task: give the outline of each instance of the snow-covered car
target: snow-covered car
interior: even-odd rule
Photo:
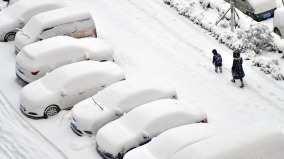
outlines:
[[[69,7],[62,8],[42,13],[32,17],[30,21],[16,34],[15,41],[15,48],[17,53],[25,46],[35,42],[53,37],[62,35],[63,36],[70,36],[76,38],[80,38],[92,36],[97,37],[97,33],[94,21],[91,14],[88,10],[81,8]]]
[[[60,110],[73,108],[72,107],[76,104],[81,101],[92,96],[109,85],[114,83],[125,79],[124,73],[120,67],[116,64],[112,62],[83,61],[82,61],[76,63],[70,64],[60,67],[49,73],[42,78],[31,83],[23,87],[20,94],[20,110],[27,116],[33,118],[47,118],[51,116],[56,115]]]
[[[274,16],[274,11],[275,11],[277,7],[276,0],[234,0],[235,7],[237,8],[245,14],[249,16],[253,19],[257,21],[265,20]],[[231,0],[225,0],[225,1],[230,3]]]
[[[8,7],[9,6],[10,6],[15,3],[19,1],[20,0],[0,0],[0,11]]]
[[[113,48],[108,43],[101,39],[95,38],[84,38],[78,39],[67,36],[59,36],[37,42],[29,45],[23,48],[16,57],[16,74],[20,79],[26,83],[32,82],[42,77],[47,73],[61,66],[72,63],[80,61],[90,60],[97,61],[113,61]]]
[[[97,133],[96,139],[97,143],[97,150],[100,155],[104,158],[109,159],[122,159],[125,153],[134,148],[144,144],[150,141],[154,137],[169,129],[180,126],[195,123],[207,121],[207,117],[205,112],[201,108],[191,105],[185,101],[170,99],[163,99],[148,103],[147,103],[136,108],[131,111],[120,118],[107,124],[100,129]]]
[[[284,136],[282,132],[278,129],[267,124],[255,124],[247,127],[242,128],[215,136],[198,142],[185,147],[181,150],[172,156],[171,159],[188,159],[189,157],[195,159],[251,159],[284,159]]]
[[[169,83],[158,80],[142,80],[135,79],[131,80],[127,80],[115,83],[106,88],[90,98],[80,102],[74,106],[71,112],[71,127],[76,134],[81,135],[89,135],[87,136],[95,135],[100,128],[106,124],[120,117],[124,114],[139,106],[156,100],[170,98],[175,99],[177,98],[177,94],[174,87]]]
[[[65,5],[62,1],[54,0],[22,0],[12,5],[6,9],[0,12],[0,22],[1,20],[0,27],[0,41],[4,41],[5,42],[9,41],[13,41],[15,37],[17,31],[25,26],[26,23],[35,15],[44,12],[64,7]]]
[[[144,145],[134,149],[126,153],[123,159],[169,159],[175,154],[187,146],[198,142],[222,133],[226,131],[225,128],[219,128],[221,127],[213,124],[198,123],[196,124],[191,124],[171,129],[166,131],[158,136],[154,138],[148,143]]]
[[[274,33],[278,34],[280,36],[284,35],[284,8],[278,8],[275,12],[275,14],[273,20],[273,29]]]

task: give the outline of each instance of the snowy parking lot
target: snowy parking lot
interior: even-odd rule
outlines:
[[[179,99],[187,100],[190,104],[202,107],[207,114],[209,123],[213,123],[222,127],[230,126],[239,127],[258,122],[266,122],[278,128],[284,133],[284,81],[278,81],[263,73],[257,67],[252,67],[250,62],[245,61],[243,66],[246,74],[244,80],[245,88],[239,89],[240,82],[231,83],[232,50],[221,44],[206,31],[179,14],[161,0],[134,0],[130,1],[120,0],[83,0],[79,1],[73,0],[68,0],[68,5],[86,8],[91,11],[96,24],[98,36],[112,45],[114,49],[114,60],[124,71],[127,79],[131,79],[148,77],[168,81],[174,84],[178,94]],[[95,137],[79,137],[70,129],[70,111],[62,111],[54,117],[48,119],[36,120],[25,117],[20,111],[19,104],[19,95],[23,85],[15,75],[15,50],[13,42],[0,43],[0,106],[1,111],[0,120],[0,159],[23,159],[54,158],[59,159],[63,158],[74,159],[82,158],[91,159],[102,159],[96,151],[96,142]],[[223,74],[215,73],[212,63],[212,49],[216,49],[223,56]]]

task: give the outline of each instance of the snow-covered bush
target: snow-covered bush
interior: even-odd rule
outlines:
[[[272,33],[267,26],[263,25],[260,23],[255,23],[250,26],[250,28],[241,33],[238,37],[240,37],[243,43],[243,49],[248,50],[252,50],[256,53],[258,54],[262,52],[262,50],[266,50],[273,51],[276,49],[275,42],[274,44]]]
[[[254,58],[256,59],[252,60],[253,66],[260,67],[260,70],[267,74],[271,74],[271,77],[277,80],[284,80],[284,72],[279,65],[279,61],[278,59],[274,59],[268,60],[262,57],[260,58]]]

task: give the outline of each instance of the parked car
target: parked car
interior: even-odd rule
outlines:
[[[75,105],[71,112],[71,127],[76,134],[80,135],[95,135],[100,128],[106,124],[120,117],[124,114],[141,105],[150,102],[161,99],[169,98],[176,99],[177,95],[174,87],[166,82],[155,80],[142,80],[134,79],[132,80],[127,80],[119,82],[113,84],[91,97]]]
[[[284,8],[279,8],[275,11],[275,15],[273,21],[273,29],[274,33],[278,34],[280,36],[284,35]]]
[[[144,145],[137,148],[133,149],[126,153],[123,159],[170,159],[174,155],[185,147],[190,145],[201,141],[206,139],[226,132],[229,128],[223,128],[215,124],[195,123],[197,124],[191,124],[178,127],[168,130],[164,132],[158,136],[154,138],[148,143]]]
[[[20,0],[0,0],[0,11],[8,7],[9,6],[10,6],[15,3],[19,1]]]
[[[104,158],[109,159],[122,159],[125,153],[134,148],[149,142],[152,138],[169,129],[180,126],[205,121],[207,120],[205,112],[201,109],[190,105],[184,101],[177,100],[171,99],[162,99],[149,103],[139,106],[120,118],[107,124],[100,129],[99,130],[96,137],[97,145],[97,150],[100,155]]]
[[[88,60],[99,61],[113,61],[113,48],[107,43],[104,40],[96,38],[88,38],[76,39],[71,37],[65,36],[58,36],[52,38],[34,43],[27,46],[22,49],[16,57],[16,74],[23,82],[29,83],[34,81],[42,77],[47,73],[61,66],[72,63],[80,61]]]
[[[96,27],[92,16],[89,11],[85,9],[69,7],[58,9],[42,13],[35,16],[26,24],[26,26],[17,33],[15,39],[15,48],[18,53],[25,46],[38,41],[61,35],[66,36],[70,36],[76,38],[81,38],[91,36],[97,37]]]
[[[51,116],[56,115],[60,110],[73,108],[72,107],[76,104],[81,101],[92,96],[109,85],[114,83],[125,79],[124,73],[118,65],[112,62],[83,61],[59,67],[42,78],[23,87],[20,94],[20,108],[23,113],[27,116],[33,118],[47,118]]]
[[[265,20],[274,16],[274,11],[277,9],[276,0],[234,0],[235,7],[239,9],[240,11],[249,16],[253,19],[257,21]],[[231,0],[225,0],[225,1],[230,3]]]
[[[269,124],[265,125],[259,124],[253,123],[255,124],[230,132],[221,134],[196,143],[188,146],[184,148],[172,156],[171,159],[188,159],[188,157],[195,159],[258,159],[283,159],[284,155],[284,136],[282,132]]]
[[[35,15],[43,12],[52,10],[64,7],[65,5],[62,1],[54,0],[22,0],[12,5],[6,9],[0,12],[0,22],[1,20],[0,27],[0,41],[4,41],[5,42],[14,40],[17,30],[18,32],[17,27],[19,29],[21,28]]]

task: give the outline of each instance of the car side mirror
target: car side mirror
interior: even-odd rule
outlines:
[[[123,111],[120,109],[116,108],[115,111],[116,116],[122,116],[123,115]]]
[[[149,139],[149,135],[145,130],[144,132],[143,130],[142,135],[145,140],[148,140]]]
[[[25,22],[24,18],[20,17],[22,18],[19,18],[20,25],[22,25],[22,27],[25,23]]]
[[[60,91],[62,97],[67,96],[67,94],[66,90],[62,89]]]
[[[85,54],[85,58],[86,60],[90,60],[90,55],[87,51]]]

